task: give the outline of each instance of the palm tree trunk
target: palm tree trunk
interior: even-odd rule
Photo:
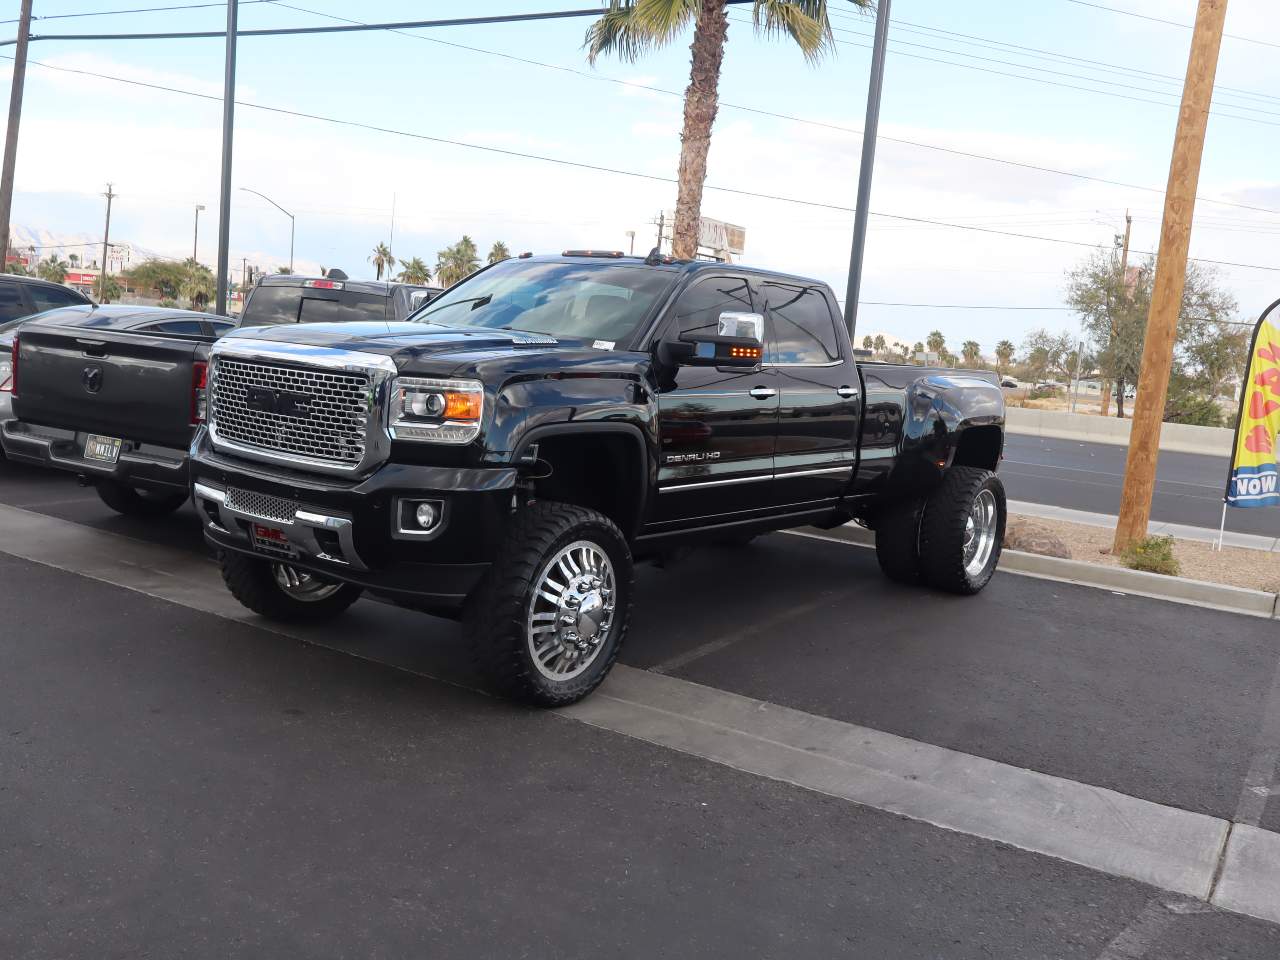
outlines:
[[[718,110],[718,83],[727,35],[726,7],[723,0],[704,0],[697,18],[691,50],[691,79],[685,95],[681,153],[678,174],[678,191],[673,238],[673,255],[680,259],[692,259],[697,252],[700,209],[713,124]]]

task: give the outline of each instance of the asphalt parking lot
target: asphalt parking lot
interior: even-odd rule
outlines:
[[[1252,957],[1280,956],[1280,925],[1216,908],[1170,884],[1140,882],[1144,868],[1093,868],[1068,853],[1057,857],[1013,822],[1024,808],[995,801],[968,828],[952,767],[1098,799],[1110,810],[1099,832],[1158,811],[1196,828],[1280,830],[1280,802],[1271,796],[1280,741],[1280,646],[1275,622],[1001,573],[980,597],[962,600],[887,585],[866,549],[780,533],[744,549],[708,549],[666,569],[640,568],[636,618],[618,682],[576,713],[527,712],[476,693],[454,625],[368,601],[302,639],[222,612],[216,569],[206,558],[192,512],[157,523],[119,519],[67,477],[0,464],[0,514],[0,771],[2,956],[547,956]],[[925,758],[928,797],[911,783],[872,799],[866,757],[829,787],[811,777],[826,729]],[[781,745],[803,756],[776,770],[752,750],[779,746],[732,711],[799,723],[809,741]],[[707,741],[673,739],[688,726],[679,696],[720,710]],[[646,725],[611,706],[645,698],[677,728]],[[93,558],[115,549],[118,568]]]

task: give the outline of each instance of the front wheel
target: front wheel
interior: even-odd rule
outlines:
[[[624,536],[608,518],[593,510],[564,503],[538,501],[527,506],[515,523],[491,571],[467,602],[463,621],[479,671],[500,694],[544,708],[566,705],[586,697],[604,679],[618,656],[629,625],[632,583],[632,557]]]
[[[920,525],[920,562],[923,579],[934,588],[958,594],[975,594],[984,588],[993,575],[1001,554],[1006,521],[1006,498],[1002,482],[994,472],[972,467],[953,467],[927,499]]]
[[[102,480],[95,483],[96,490],[103,503],[118,513],[126,516],[146,518],[154,518],[169,515],[181,507],[188,499],[187,492],[157,493],[142,490],[111,480]]]
[[[269,619],[284,622],[298,622],[324,620],[341,614],[361,596],[362,589],[357,586],[333,582],[284,563],[222,551],[219,557],[223,579],[233,596],[247,608]]]

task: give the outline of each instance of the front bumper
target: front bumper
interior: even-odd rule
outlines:
[[[147,444],[125,443],[115,464],[84,458],[86,433],[29,424],[18,420],[4,420],[0,417],[0,442],[7,457],[12,460],[75,473],[93,479],[113,480],[128,486],[160,493],[184,492],[189,487],[189,468],[186,448],[176,449]]]
[[[355,584],[406,604],[446,611],[456,610],[488,571],[505,536],[514,492],[515,470],[415,466],[389,463],[363,478],[320,477],[252,462],[215,452],[203,430],[192,448],[193,501],[204,523],[206,540],[216,548],[277,560],[333,580]],[[442,520],[426,535],[401,531],[401,500],[437,500],[442,506]]]

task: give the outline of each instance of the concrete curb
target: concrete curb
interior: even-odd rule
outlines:
[[[1005,572],[1067,582],[1122,593],[1188,604],[1269,619],[1280,617],[1278,594],[1190,579],[1039,555],[1013,550],[1004,550],[999,569]],[[829,530],[805,528],[806,535],[842,541],[866,547],[874,547],[874,533],[856,525],[848,525]]]

